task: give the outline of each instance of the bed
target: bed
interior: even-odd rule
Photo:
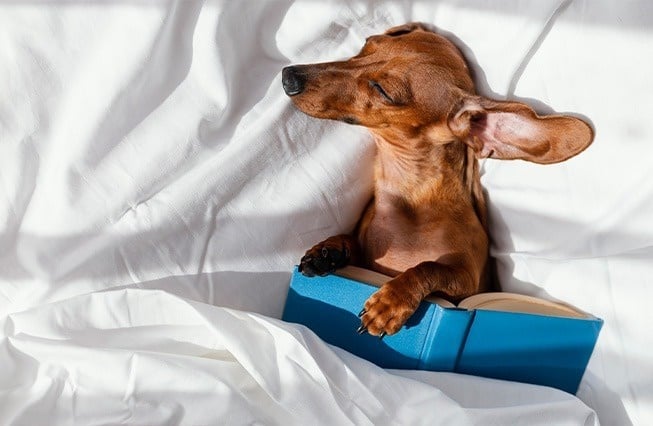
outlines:
[[[189,425],[212,424],[543,424],[622,425],[653,424],[653,310],[649,307],[653,286],[652,74],[653,8],[649,2],[571,1],[334,1],[251,0],[203,2],[10,2],[0,6],[0,330],[0,423],[10,425],[69,424]],[[384,370],[319,340],[309,329],[280,321],[291,270],[306,249],[324,237],[352,229],[370,194],[374,146],[367,133],[359,127],[307,118],[291,106],[280,85],[280,70],[287,65],[345,58],[356,53],[366,37],[407,21],[422,21],[454,35],[475,70],[480,93],[499,99],[520,99],[544,113],[555,111],[583,115],[597,131],[593,146],[568,162],[547,166],[491,159],[482,161],[482,181],[488,193],[493,255],[504,290],[566,301],[606,321],[577,395],[549,388],[448,373]]]

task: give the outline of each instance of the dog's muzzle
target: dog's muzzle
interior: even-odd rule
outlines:
[[[306,78],[305,74],[299,69],[295,66],[291,66],[283,68],[282,73],[282,82],[283,88],[285,92],[288,96],[293,96],[301,93],[304,89]]]

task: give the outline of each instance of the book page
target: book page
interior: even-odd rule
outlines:
[[[457,307],[465,309],[481,309],[555,316],[578,318],[592,318],[592,316],[570,305],[515,293],[499,292],[477,294],[469,297],[460,302]],[[347,266],[336,271],[335,275],[377,287],[381,286],[392,279],[392,277],[367,269],[351,266]],[[442,298],[430,296],[424,300],[446,308],[456,308],[454,304]]]
[[[392,279],[392,277],[373,271],[367,269],[351,266],[347,266],[336,271],[335,275],[368,284],[376,287],[380,287],[384,284]],[[445,308],[455,308],[456,306],[452,303],[442,298],[432,296],[428,296],[424,301],[437,304]]]
[[[465,299],[459,303],[458,307],[468,309],[479,309],[536,314],[554,316],[580,318],[592,318],[592,316],[572,306],[543,299],[514,293],[494,292],[490,293],[483,293],[471,296]]]

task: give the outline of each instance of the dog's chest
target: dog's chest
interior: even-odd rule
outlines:
[[[362,247],[369,267],[390,275],[395,275],[422,262],[435,260],[449,251],[447,226],[431,211],[427,221],[419,211],[407,211],[398,206],[379,203],[376,206],[365,233],[362,237]]]

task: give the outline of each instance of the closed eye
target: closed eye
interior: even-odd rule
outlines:
[[[383,88],[378,82],[370,80],[369,85],[374,89],[387,101],[391,103],[394,103],[394,101]]]

